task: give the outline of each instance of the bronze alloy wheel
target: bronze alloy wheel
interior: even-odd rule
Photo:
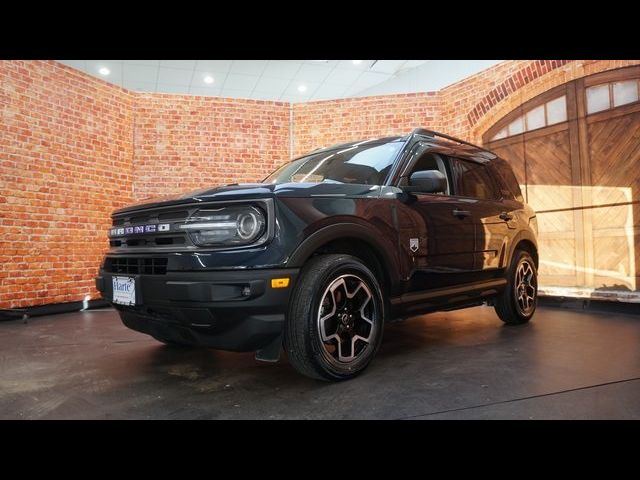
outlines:
[[[344,274],[334,279],[325,290],[321,298],[317,318],[319,337],[322,342],[323,354],[330,363],[343,365],[353,363],[368,355],[373,348],[372,342],[376,335],[379,324],[378,318],[379,314],[371,289],[363,279],[354,274]]]
[[[535,308],[537,291],[537,281],[534,269],[527,258],[523,258],[519,263],[516,270],[514,285],[513,284],[515,298],[517,306],[521,314],[527,316],[531,314]]]
[[[311,258],[301,271],[290,304],[284,335],[284,346],[290,363],[299,372],[316,379],[337,381],[352,378],[364,371],[374,357],[382,341],[385,310],[382,291],[376,277],[360,259],[346,254],[324,254]]]

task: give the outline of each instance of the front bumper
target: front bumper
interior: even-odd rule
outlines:
[[[134,276],[136,283],[136,306],[125,306],[111,303],[119,313],[124,324],[128,327],[166,341],[237,351],[256,351],[268,346],[278,339],[282,332],[291,292],[298,274],[299,269],[258,269],[248,270],[193,272],[168,272],[162,275],[128,274],[106,272],[101,269],[96,280],[96,287],[110,303],[113,297],[112,276]],[[290,277],[288,288],[272,288],[271,279]]]

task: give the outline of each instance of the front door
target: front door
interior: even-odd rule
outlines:
[[[401,247],[412,260],[412,268],[410,273],[410,291],[419,291],[464,283],[471,280],[471,273],[474,268],[474,254],[475,240],[473,219],[467,215],[469,200],[451,196],[451,170],[446,156],[427,144],[419,143],[412,153],[413,159],[402,176],[400,184],[407,184],[408,179],[413,172],[423,170],[439,170],[448,177],[449,186],[446,192],[438,194],[428,194],[416,193],[398,211],[398,223]]]

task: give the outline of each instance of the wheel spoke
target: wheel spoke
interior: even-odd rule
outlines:
[[[333,317],[335,315],[336,311],[335,288],[330,288],[321,301],[321,305],[324,304],[325,299],[327,294],[331,295],[332,310],[327,314],[321,317],[319,320],[320,331],[322,340],[326,342],[336,338],[339,342],[339,338],[336,332],[331,335],[327,335],[326,328],[326,321]]]
[[[363,303],[359,310],[360,316],[363,320],[367,322],[368,324],[373,325],[373,320],[369,318],[368,317],[366,313],[365,315],[365,307],[368,305],[372,298],[372,296],[368,291],[367,293],[367,297],[365,301]]]
[[[361,336],[357,335],[354,335],[351,341],[351,344],[352,352],[355,352],[355,342],[359,340],[364,342],[367,344],[369,344],[369,338],[365,338]]]
[[[360,357],[367,348],[376,331],[377,311],[372,292],[367,284],[360,278],[355,275],[347,274],[336,279],[327,287],[321,300],[321,306],[318,313],[318,326],[322,345],[326,353],[341,363],[349,363]]]
[[[347,286],[343,278],[341,278],[334,282],[330,288],[330,290],[334,299],[335,299],[335,292],[338,288],[339,287],[343,287],[346,295],[348,296],[348,293]]]
[[[345,290],[349,299],[354,298],[357,293],[361,288],[365,288],[364,284],[361,280],[350,295],[347,288],[346,287],[346,282],[345,285]]]
[[[348,362],[354,359],[354,353],[353,344],[351,344],[351,355],[343,355],[342,347],[346,342],[339,340],[338,343],[338,359],[343,362]]]

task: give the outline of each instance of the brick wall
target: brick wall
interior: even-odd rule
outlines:
[[[297,156],[316,148],[342,142],[385,136],[399,135],[407,133],[417,126],[436,129],[442,129],[439,117],[440,103],[438,94],[434,92],[344,99],[293,104],[293,155]]]
[[[520,104],[559,84],[601,71],[636,64],[640,61],[613,61],[576,60],[572,61],[506,61],[437,92],[357,98],[296,104],[174,95],[132,93],[52,61],[0,61],[0,309],[81,300],[87,295],[97,297],[92,280],[107,244],[106,233],[110,211],[137,199],[230,182],[259,180],[288,158],[330,143],[405,133],[418,126],[436,129],[478,142],[483,132]]]
[[[107,243],[105,235],[111,211],[131,201],[132,183],[132,137],[133,133],[132,96],[126,91],[51,61],[0,61],[0,308],[17,307],[82,300],[88,294],[96,296],[93,278]]]
[[[289,159],[289,133],[290,107],[288,103],[192,96],[156,94],[138,94],[135,103],[134,166],[133,194],[136,199],[167,194],[178,193],[213,185],[238,182],[253,182],[261,180],[277,167]]]
[[[327,144],[356,139],[363,139],[376,136],[408,133],[415,126],[430,128],[479,143],[482,134],[501,118],[521,104],[545,91],[569,81],[606,70],[639,64],[640,60],[516,60],[501,63],[436,92],[431,92],[321,101],[293,105],[293,153],[297,155]]]

